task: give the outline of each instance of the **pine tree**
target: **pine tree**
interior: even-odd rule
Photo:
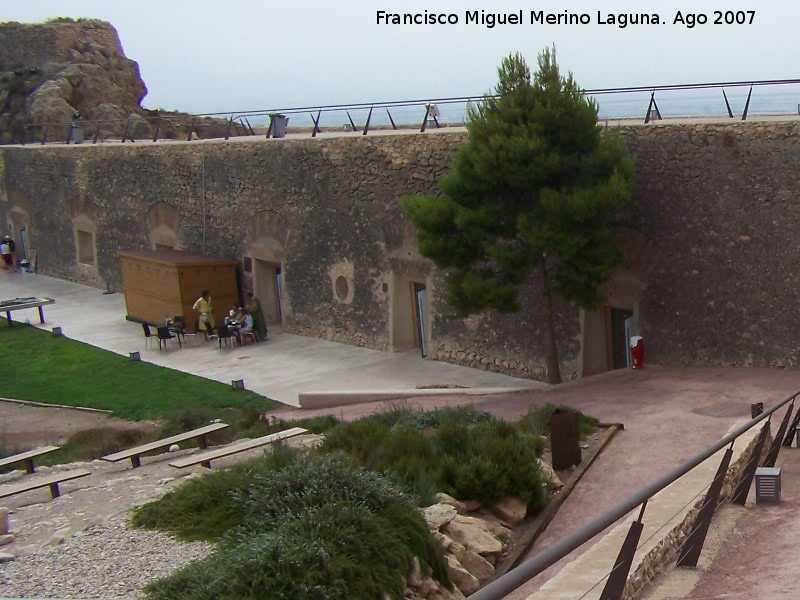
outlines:
[[[555,48],[546,48],[538,57],[538,70],[532,77],[525,59],[518,53],[502,59],[495,95],[487,95],[479,105],[469,107],[467,120],[468,140],[458,151],[450,171],[440,180],[441,196],[418,195],[401,199],[417,230],[419,252],[446,271],[446,299],[458,317],[488,309],[506,313],[520,310],[519,286],[533,275],[542,294],[542,314],[548,383],[561,383],[553,311],[553,293],[582,309],[596,309],[603,300],[597,287],[608,280],[625,257],[608,224],[629,198],[633,164],[622,139],[597,126],[597,104],[586,96],[570,74],[562,76],[557,65]]]

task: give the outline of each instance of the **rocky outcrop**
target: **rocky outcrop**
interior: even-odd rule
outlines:
[[[129,124],[127,120],[131,115],[140,118],[143,112],[141,102],[147,92],[136,62],[125,56],[116,30],[111,24],[96,20],[71,20],[60,19],[41,24],[7,23],[0,25],[0,129],[3,133],[0,142],[5,143],[37,140],[46,135],[49,140],[67,138],[73,120],[87,126],[87,134],[93,133],[98,126],[94,122],[104,122],[103,128],[110,134],[121,134]],[[150,134],[143,130],[142,121],[135,121],[140,137]]]
[[[483,506],[474,502],[461,502],[445,494],[437,494],[438,503],[421,510],[422,514],[431,532],[445,550],[446,569],[454,587],[451,591],[443,588],[432,579],[430,568],[424,573],[416,560],[407,577],[407,599],[445,600],[462,599],[476,591],[491,578],[499,561],[504,558],[511,539],[512,525],[518,523],[524,516],[525,503],[515,498],[506,498],[494,504]],[[510,520],[500,519],[499,514],[506,514]]]

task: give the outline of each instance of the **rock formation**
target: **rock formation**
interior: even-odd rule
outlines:
[[[56,19],[42,24],[22,24],[14,22],[0,24],[0,144],[39,140],[46,134],[48,140],[67,139],[73,121],[87,125],[87,134],[93,133],[99,122],[103,122],[103,129],[120,135],[125,128],[127,120],[133,118],[139,136],[147,135],[148,123],[140,118],[144,113],[140,103],[148,91],[140,76],[138,64],[125,56],[117,31],[111,24],[97,20]]]

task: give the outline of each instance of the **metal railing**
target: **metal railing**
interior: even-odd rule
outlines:
[[[170,113],[132,118],[44,123],[30,123],[19,126],[12,143],[75,143],[75,125],[83,127],[95,143],[110,138],[125,141],[173,139],[184,138],[189,141],[201,135],[205,140],[256,135],[256,127],[267,127],[266,134],[275,136],[275,119],[282,116],[293,120],[292,131],[307,130],[313,138],[325,129],[351,132],[367,135],[371,128],[418,128],[421,132],[447,124],[463,124],[468,106],[484,101],[483,95],[378,102],[320,105],[206,113],[191,115]],[[776,114],[795,115],[800,97],[800,79],[786,79],[590,89],[584,93],[598,101],[601,119],[644,118],[645,123],[668,116],[695,117],[717,116],[735,118],[728,92],[747,94],[741,116],[744,121],[750,114]],[[145,121],[150,126],[146,136],[140,133],[136,135],[136,121]],[[761,92],[753,97],[754,88]]]
[[[774,461],[785,438],[790,440],[798,425],[799,411],[787,432],[787,427],[793,408],[793,402],[800,394],[798,390],[703,451],[666,474],[654,482],[636,492],[596,519],[560,540],[470,596],[470,600],[500,600],[572,552],[588,542],[612,525],[636,509],[640,507],[639,524],[649,499],[727,446],[732,445],[735,440],[788,404],[791,404],[765,462]],[[749,490],[752,477],[747,481],[748,473],[747,469],[741,483],[734,495],[734,503],[738,500],[743,504]],[[751,459],[753,476],[760,456],[759,448],[755,448]],[[618,565],[609,565],[609,572],[617,571]],[[604,595],[603,598],[612,598],[620,596]],[[627,569],[622,574],[627,579]]]

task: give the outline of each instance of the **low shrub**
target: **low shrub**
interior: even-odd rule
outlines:
[[[379,598],[384,594],[397,599],[403,598],[406,573],[416,555],[422,565],[430,566],[437,581],[450,586],[443,559],[443,549],[432,536],[412,500],[387,478],[360,468],[350,459],[342,456],[303,458],[293,451],[281,449],[273,459],[265,457],[237,470],[236,482],[215,472],[177,489],[160,500],[136,511],[133,524],[168,529],[185,538],[198,539],[192,521],[208,520],[204,515],[214,514],[217,525],[221,525],[219,503],[225,504],[222,513],[228,515],[226,527],[213,527],[220,549],[202,562],[192,564],[176,574],[149,587],[146,592],[153,599],[249,598],[269,600]]]

